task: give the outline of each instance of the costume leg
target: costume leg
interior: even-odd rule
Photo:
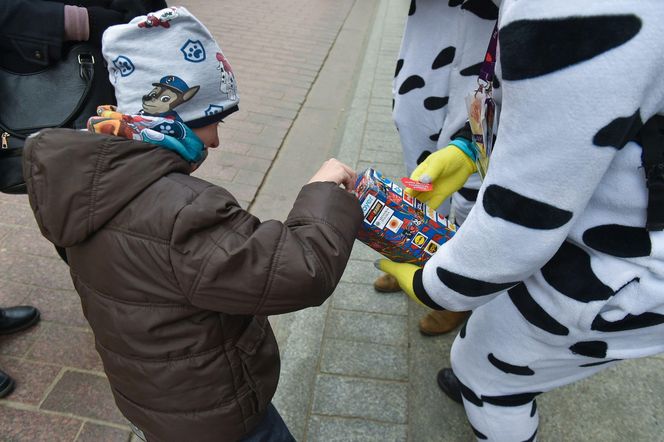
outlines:
[[[592,375],[617,363],[616,359],[594,358],[573,353],[569,348],[575,343],[586,339],[582,332],[570,330],[568,335],[558,336],[545,332],[525,320],[507,295],[501,295],[485,305],[475,310],[455,340],[451,354],[452,368],[461,382],[465,408],[469,420],[479,440],[498,441],[518,441],[535,440],[538,423],[538,416],[534,400],[538,394]],[[611,343],[610,337],[604,336],[604,340]]]

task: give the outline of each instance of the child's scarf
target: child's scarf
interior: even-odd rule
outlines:
[[[196,163],[203,158],[204,144],[192,130],[185,124],[170,118],[141,115],[128,115],[117,112],[114,106],[104,105],[97,108],[98,116],[89,118],[86,126],[90,132],[107,134],[150,143],[167,149],[177,153],[190,163]]]

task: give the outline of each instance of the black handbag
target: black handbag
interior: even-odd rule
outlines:
[[[21,163],[23,145],[27,136],[42,129],[60,127],[78,129],[85,128],[88,117],[96,115],[96,109],[98,105],[115,103],[114,90],[108,79],[108,74],[100,50],[89,43],[77,43],[69,48],[60,61],[39,71],[26,74],[13,73],[0,68],[0,134],[2,143],[0,149],[0,192],[18,194],[26,192]]]

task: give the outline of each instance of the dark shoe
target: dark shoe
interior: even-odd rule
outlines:
[[[434,336],[447,333],[455,329],[462,324],[467,319],[471,312],[470,311],[460,312],[455,312],[446,310],[438,311],[434,310],[430,312],[419,321],[419,330],[423,335]]]
[[[16,306],[18,307],[0,308],[0,335],[14,333],[28,328],[39,322],[40,314],[36,308],[29,306]]]
[[[451,368],[443,368],[438,372],[437,377],[437,382],[442,391],[450,398],[456,402],[462,404],[461,384],[455,375]]]
[[[374,287],[376,291],[386,293],[390,293],[402,291],[396,279],[392,275],[385,273],[376,279],[374,283]]]
[[[3,398],[9,395],[13,391],[15,384],[13,380],[7,374],[0,370],[0,398]]]

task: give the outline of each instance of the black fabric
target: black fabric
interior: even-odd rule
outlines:
[[[418,269],[415,273],[413,279],[413,290],[418,299],[424,304],[428,307],[434,310],[444,310],[444,308],[439,305],[430,298],[423,285],[422,276],[422,269]]]
[[[454,59],[456,48],[452,46],[445,48],[437,55],[432,64],[431,69],[438,69],[445,66],[450,64]]]
[[[424,105],[425,109],[430,110],[437,110],[442,108],[448,104],[449,97],[440,97],[433,96],[427,97],[424,101]]]
[[[478,196],[479,191],[480,190],[463,187],[456,192],[459,194],[465,199],[468,201],[474,202],[476,201]]]
[[[25,189],[22,178],[20,150],[26,135],[45,127],[60,127],[83,128],[88,117],[95,115],[97,104],[115,104],[114,94],[101,54],[101,35],[108,26],[128,22],[136,16],[165,8],[166,2],[161,0],[1,0],[0,5],[0,80],[0,131],[8,145],[9,149],[0,149],[0,192],[23,193]],[[64,42],[64,8],[64,4],[87,7],[90,29],[90,38],[88,42]],[[92,85],[86,93],[84,73],[80,75],[77,56],[82,53],[91,53],[95,58]],[[44,78],[37,87],[28,92],[21,88],[21,84],[34,83],[35,74]],[[54,71],[62,71],[58,81],[53,81]],[[26,74],[26,78],[21,79],[9,73]],[[217,121],[225,115],[215,115],[211,120]],[[228,110],[226,115],[236,110]]]
[[[102,34],[108,27],[124,23],[125,21],[123,14],[117,10],[107,9],[100,7],[89,7],[87,8],[89,23],[89,41],[96,45],[101,46]]]
[[[637,315],[629,314],[617,321],[606,321],[600,314],[592,321],[591,329],[594,330],[604,332],[618,332],[637,329],[659,325],[664,323],[664,315],[652,312],[647,312]]]
[[[493,184],[486,187],[483,197],[483,206],[488,215],[506,220],[507,221],[524,227],[542,230],[550,230],[558,228],[569,222],[573,216],[572,212],[554,206],[544,202],[533,199],[501,186]]]
[[[190,121],[184,122],[187,126],[193,129],[200,128],[216,123],[222,120],[229,115],[239,110],[239,106],[236,105],[223,111]]]
[[[623,44],[633,38],[641,29],[641,20],[633,15],[605,15],[603,16],[593,16],[529,20],[519,20],[508,24],[500,29],[499,45],[503,80],[515,81],[538,77],[563,69],[588,60]]]
[[[631,116],[623,117],[618,117],[599,130],[593,138],[593,143],[598,146],[609,146],[617,149],[621,149],[630,141],[636,141],[638,133],[643,125],[640,115],[640,109],[638,109]]]
[[[549,261],[542,267],[541,272],[545,280],[556,290],[566,296],[580,302],[586,303],[594,301],[605,301],[614,295],[613,289],[602,282],[593,272],[590,255],[584,250],[570,242],[566,241]]]
[[[576,343],[569,347],[569,348],[572,353],[588,357],[602,359],[606,357],[607,352],[608,348],[608,344],[603,341],[584,341]]]
[[[398,91],[399,94],[402,95],[407,93],[415,89],[421,88],[425,86],[425,80],[420,76],[416,75],[412,75],[405,80],[401,85]]]
[[[468,121],[467,120],[463,127],[456,131],[449,139],[453,140],[457,138],[463,138],[468,141],[470,141],[473,139],[472,132],[470,125]]]
[[[507,289],[519,283],[518,282],[496,283],[478,280],[454,273],[439,267],[435,270],[441,282],[451,289],[465,296],[472,297],[478,297],[496,293]]]
[[[509,363],[499,359],[493,353],[489,353],[488,358],[489,362],[495,367],[501,371],[508,374],[512,374],[522,376],[531,376],[535,374],[535,373],[530,367],[526,366],[520,366]]]
[[[612,224],[593,227],[585,231],[582,237],[584,244],[598,251],[614,256],[625,258],[643,257],[651,255],[652,246],[649,233],[645,228]]]
[[[61,61],[41,71],[30,74],[16,74],[0,69],[0,94],[3,98],[0,102],[0,131],[8,146],[0,151],[0,169],[3,173],[0,177],[0,192],[20,193],[24,191],[20,160],[20,153],[27,136],[44,128],[63,127],[79,129],[85,127],[87,119],[96,114],[96,106],[102,103],[114,104],[114,91],[102,62],[103,58],[98,48],[88,43],[79,43],[71,48]]]
[[[664,230],[664,115],[656,115],[648,120],[644,125],[639,134],[642,146],[642,162],[646,175],[648,191],[648,203],[646,229],[650,231],[659,231]]]
[[[563,325],[545,311],[532,297],[523,283],[509,290],[508,294],[513,304],[525,319],[531,324],[547,332],[555,335],[564,336],[569,335],[569,329]]]

